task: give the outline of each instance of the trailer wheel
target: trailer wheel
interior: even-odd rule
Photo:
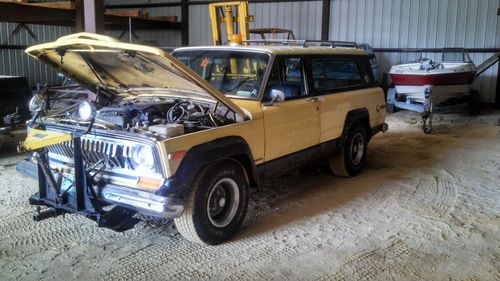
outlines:
[[[357,175],[362,169],[365,163],[368,142],[366,130],[362,124],[358,122],[349,130],[347,139],[339,154],[331,158],[329,162],[331,170],[334,175],[345,177],[351,177]]]
[[[246,214],[248,203],[248,181],[246,175],[241,166],[238,162],[231,160],[216,163],[201,170],[196,177],[193,183],[192,190],[188,196],[185,205],[185,209],[181,217],[173,219],[178,230],[186,239],[194,242],[212,245],[219,244],[226,241],[234,235],[243,221]]]
[[[395,105],[396,95],[396,89],[394,88],[389,88],[387,91],[387,100],[386,104],[387,112],[390,113],[394,113],[398,111],[398,109]]]
[[[397,108],[394,103],[388,103],[387,106],[387,112],[390,113],[394,113],[398,111]]]

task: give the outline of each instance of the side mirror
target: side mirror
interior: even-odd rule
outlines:
[[[271,106],[276,102],[283,102],[285,99],[285,95],[283,91],[275,89],[272,89],[270,94],[271,100],[271,101],[266,103],[265,105],[267,106]]]

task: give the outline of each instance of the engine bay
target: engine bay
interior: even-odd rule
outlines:
[[[119,130],[142,134],[163,139],[180,135],[230,124],[237,122],[236,114],[220,103],[202,100],[159,95],[141,95],[111,100],[103,98],[103,95],[95,94],[87,90],[79,89],[49,89],[44,93],[45,103],[49,105],[44,114],[45,118],[57,123],[77,125],[89,124],[82,121],[79,105],[83,103],[90,103],[95,110],[92,122],[95,126],[113,130]]]
[[[164,97],[136,97],[123,100],[116,105],[103,107],[96,112],[95,118],[97,122],[101,121],[115,125],[126,131],[136,131],[147,130],[151,132],[160,134],[162,126],[168,133],[172,127],[178,130],[182,126],[184,133],[194,132],[200,130],[213,128],[233,123],[233,119],[229,118],[230,111],[221,109],[217,111],[217,106],[210,103],[193,100]],[[172,136],[170,133],[164,135]]]

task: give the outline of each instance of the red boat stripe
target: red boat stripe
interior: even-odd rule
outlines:
[[[424,75],[408,74],[390,74],[391,77],[395,85],[434,85],[439,86],[450,85],[471,84],[475,77],[475,72],[461,72],[459,73],[431,74]]]

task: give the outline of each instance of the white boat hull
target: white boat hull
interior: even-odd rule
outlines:
[[[425,92],[426,88],[431,88],[431,100],[433,104],[438,105],[452,98],[461,98],[469,95],[469,92],[471,88],[471,84],[462,84],[458,85],[444,85],[440,86],[424,85],[396,85],[395,88],[398,95],[403,95],[412,102],[425,103]]]

